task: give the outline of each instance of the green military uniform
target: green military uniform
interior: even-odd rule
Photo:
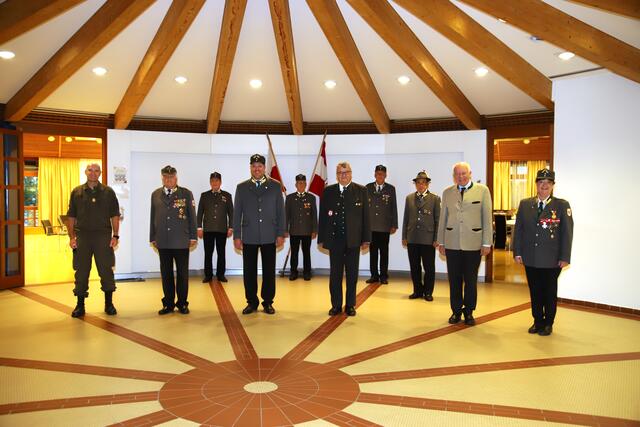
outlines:
[[[77,244],[73,257],[73,265],[75,272],[75,283],[74,294],[79,297],[88,297],[88,284],[92,258],[94,256],[101,282],[101,289],[105,292],[113,292],[115,288],[114,272],[115,258],[113,249],[110,245],[112,234],[111,217],[120,216],[119,204],[114,191],[109,187],[98,183],[92,190],[86,182],[85,184],[75,187],[71,195],[67,215],[75,220],[74,228]]]

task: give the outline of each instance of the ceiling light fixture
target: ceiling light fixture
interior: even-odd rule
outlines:
[[[543,39],[535,35],[531,35],[529,38],[532,42],[536,42],[543,41]]]
[[[506,20],[501,18],[496,19],[498,20],[498,22],[502,23],[506,23]]]
[[[409,83],[410,82],[410,78],[408,76],[402,75],[397,78],[397,80],[401,85],[405,85]]]
[[[559,58],[565,61],[569,60],[575,56],[575,54],[571,52],[567,51],[559,54],[558,55]]]
[[[98,76],[103,76],[107,73],[107,69],[103,67],[96,67],[92,69],[92,71],[93,73]]]
[[[65,137],[65,141],[68,142],[72,142],[73,140],[73,138],[71,137]]]
[[[337,83],[333,80],[328,80],[324,82],[324,86],[328,89],[333,89],[336,87]]]
[[[174,80],[179,84],[183,85],[184,84],[189,80],[186,77],[182,76],[176,76]]]
[[[9,59],[11,59],[15,57],[15,53],[14,52],[2,50],[1,52],[0,50],[0,58],[8,60]]]
[[[257,79],[251,79],[249,83],[252,88],[254,89],[258,89],[262,87],[263,83],[261,80]]]
[[[531,142],[530,139],[524,139],[523,142],[526,146],[527,145]]]
[[[479,67],[475,69],[474,72],[478,77],[483,77],[487,75],[489,71],[487,68],[483,67]]]
[[[56,141],[55,140],[56,138],[54,136],[50,136],[46,139],[50,142]]]

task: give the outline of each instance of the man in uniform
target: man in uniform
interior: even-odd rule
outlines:
[[[112,295],[115,290],[114,269],[115,264],[114,249],[118,243],[119,220],[120,216],[119,205],[115,192],[111,188],[100,183],[101,167],[95,163],[87,166],[85,170],[87,182],[73,189],[69,203],[67,229],[70,240],[69,244],[73,251],[73,264],[75,271],[75,283],[74,294],[77,298],[77,304],[71,315],[75,318],[84,316],[85,312],[84,300],[88,295],[89,277],[93,256],[100,277],[101,288],[105,295],[105,314],[114,315],[118,313],[112,301]]]
[[[286,229],[284,204],[280,182],[265,175],[265,157],[259,154],[254,154],[250,159],[251,178],[237,185],[235,194],[233,224],[234,246],[237,250],[242,250],[243,258],[243,276],[247,306],[243,309],[242,314],[249,314],[257,310],[259,303],[257,292],[257,272],[258,250],[260,250],[262,265],[262,286],[261,291],[262,303],[265,313],[274,315],[273,300],[275,295],[276,247],[281,247],[284,243],[284,238]]]
[[[188,314],[188,284],[189,250],[196,245],[197,241],[195,202],[191,191],[183,187],[177,186],[177,172],[175,168],[168,165],[161,170],[163,186],[153,192],[151,198],[150,221],[150,242],[158,250],[160,261],[160,269],[164,296],[162,300],[163,308],[159,310],[158,314],[163,315],[173,312],[176,306],[181,314]],[[174,283],[174,260],[176,267],[177,277]]]
[[[454,184],[443,191],[442,206],[437,238],[439,252],[446,256],[448,276],[450,288],[450,301],[452,313],[448,323],[455,324],[459,322],[463,313],[465,324],[471,326],[476,324],[473,315],[477,301],[477,278],[481,257],[490,254],[493,236],[492,225],[492,205],[490,193],[487,187],[471,180],[471,169],[469,164],[464,161],[454,164],[453,171]]]
[[[290,238],[291,252],[291,271],[289,280],[293,281],[298,278],[298,256],[300,245],[302,243],[303,261],[303,277],[305,281],[311,280],[311,256],[310,252],[311,240],[316,238],[317,234],[317,212],[315,196],[305,191],[306,187],[306,178],[304,174],[300,174],[295,177],[296,181],[296,192],[289,194],[286,198],[285,205],[287,229]]]
[[[534,323],[529,329],[528,333],[546,336],[551,335],[557,307],[557,282],[562,269],[570,264],[573,232],[573,219],[570,204],[565,200],[552,197],[555,180],[555,172],[545,169],[537,171],[536,182],[537,196],[522,200],[519,206],[513,238],[513,249],[515,261],[520,264],[524,264],[531,296],[531,306]]]
[[[338,183],[325,187],[320,203],[320,209],[318,243],[330,251],[330,290],[332,307],[329,311],[329,316],[335,316],[342,312],[343,293],[342,288],[342,280],[346,270],[346,298],[345,313],[349,316],[356,316],[356,290],[360,253],[360,248],[366,249],[371,241],[370,219],[368,210],[368,195],[365,187],[352,182],[352,172],[351,165],[347,162],[342,162],[337,165],[336,174]]]
[[[395,233],[398,227],[398,219],[396,195],[396,191],[394,186],[385,182],[387,174],[387,168],[383,165],[377,165],[375,168],[375,181],[366,185],[369,195],[372,238],[371,236],[370,255],[370,268],[371,276],[366,283],[380,282],[382,284],[388,284],[389,239],[391,234]],[[378,255],[380,255],[380,267],[378,270]]]
[[[412,299],[423,298],[427,301],[433,301],[433,293],[435,278],[435,248],[439,245],[435,239],[438,227],[440,212],[440,197],[428,191],[431,179],[426,172],[422,170],[413,180],[417,191],[406,196],[402,232],[402,245],[407,247],[414,292],[408,297]],[[424,268],[424,280],[422,274],[422,268]]]
[[[197,217],[197,231],[198,237],[203,239],[204,245],[204,276],[203,283],[209,283],[213,276],[212,259],[215,247],[218,255],[217,264],[216,275],[218,282],[227,282],[225,275],[226,266],[225,257],[225,248],[227,238],[232,236],[233,230],[231,226],[233,219],[233,204],[231,194],[221,189],[221,174],[217,172],[210,173],[210,184],[211,190],[202,193],[198,204]]]

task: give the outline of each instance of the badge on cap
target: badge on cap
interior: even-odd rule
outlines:
[[[331,210],[328,211],[328,216],[332,216],[333,215],[333,211]]]
[[[571,217],[572,216],[572,212],[571,208],[567,208],[567,216]]]

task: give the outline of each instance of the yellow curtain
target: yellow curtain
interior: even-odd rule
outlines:
[[[527,161],[527,192],[526,197],[532,197],[537,194],[536,183],[535,179],[537,174],[537,171],[548,167],[548,162],[545,160],[535,160],[533,161]]]
[[[53,225],[58,225],[58,216],[66,214],[71,193],[74,187],[80,184],[79,163],[79,159],[70,159],[48,158],[40,157],[38,163],[38,202],[39,218],[42,220],[51,220]]]
[[[494,199],[493,197],[494,210],[507,210],[511,209],[511,180],[510,167],[511,165],[509,161],[496,161],[494,164]]]

